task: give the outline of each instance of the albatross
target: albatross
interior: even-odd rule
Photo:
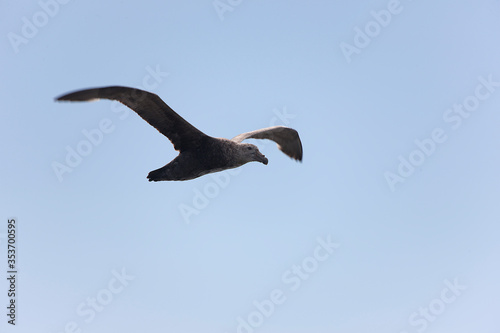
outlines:
[[[89,101],[101,99],[115,100],[125,105],[134,111],[147,122],[170,140],[179,155],[166,165],[149,173],[147,177],[149,181],[182,181],[194,179],[207,174],[239,167],[249,162],[255,161],[268,165],[268,160],[255,145],[241,142],[247,139],[268,139],[277,143],[279,149],[288,156],[298,161],[302,161],[302,145],[297,131],[291,128],[280,126],[274,126],[240,134],[230,140],[223,138],[215,138],[205,134],[185,120],[172,109],[156,94],[134,88],[118,86],[111,86],[81,90],[69,93],[56,98],[57,101]]]

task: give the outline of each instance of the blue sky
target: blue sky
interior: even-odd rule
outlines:
[[[499,260],[500,131],[500,46],[497,40],[499,1],[489,0],[461,3],[449,1],[254,1],[236,0],[170,2],[44,0],[1,3],[1,54],[1,177],[0,272],[1,332],[266,332],[499,332],[497,314],[500,309]],[[240,133],[273,125],[287,125],[299,131],[304,149],[304,163],[296,163],[280,152],[272,142],[255,142],[269,159],[268,166],[253,162],[233,171],[210,175],[191,181],[149,183],[145,176],[177,156],[170,142],[135,114],[108,101],[88,103],[56,103],[53,98],[72,90],[109,85],[124,85],[152,91],[195,126],[209,135],[230,138]],[[7,323],[7,220],[17,220],[17,328]]]

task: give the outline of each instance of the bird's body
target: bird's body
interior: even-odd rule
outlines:
[[[190,180],[207,174],[241,166],[243,162],[239,163],[230,158],[237,149],[238,144],[226,139],[216,139],[211,137],[207,137],[199,141],[199,146],[191,150],[188,150],[180,154],[168,164],[161,168],[150,172],[147,179],[154,181],[165,180]]]
[[[238,167],[252,161],[256,161],[267,165],[268,161],[255,145],[240,142],[248,138],[267,139],[275,141],[284,153],[297,160],[302,161],[302,146],[297,132],[293,129],[281,126],[277,126],[241,134],[230,140],[222,138],[214,138],[203,133],[186,121],[161,100],[157,95],[137,89],[115,86],[113,87],[97,88],[78,91],[56,98],[60,101],[88,101],[98,99],[107,99],[119,101],[138,113],[141,117],[163,134],[168,137],[176,150],[180,151],[179,155],[169,163],[163,167],[150,172],[148,176],[149,181],[189,180],[211,173]]]

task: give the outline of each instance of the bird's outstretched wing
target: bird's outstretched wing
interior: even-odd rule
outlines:
[[[133,88],[118,86],[96,88],[76,91],[56,98],[57,101],[90,101],[100,99],[106,99],[118,101],[131,109],[171,141],[175,149],[182,152],[194,146],[200,139],[206,135],[184,119],[173,110],[155,94],[141,90]]]
[[[303,154],[301,141],[297,131],[291,128],[286,127],[282,126],[275,126],[240,134],[230,140],[239,143],[246,139],[268,139],[274,141],[278,144],[278,148],[287,155],[296,160],[302,161]]]

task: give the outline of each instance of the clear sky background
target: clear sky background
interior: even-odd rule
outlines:
[[[2,332],[224,332],[354,333],[473,332],[499,332],[500,290],[500,204],[500,41],[500,1],[272,1],[220,0],[215,8],[213,1],[80,1],[44,0],[0,3],[1,150],[0,205],[0,327]],[[88,103],[56,103],[53,98],[73,90],[109,85],[124,85],[153,91],[188,121],[209,135],[230,138],[240,133],[273,125],[285,125],[297,129],[303,142],[304,162],[299,164],[281,153],[273,142],[257,142],[270,164],[250,163],[237,170],[184,182],[147,182],[146,175],[177,156],[170,142],[135,114],[108,101]],[[17,327],[7,324],[7,219],[17,218]]]

